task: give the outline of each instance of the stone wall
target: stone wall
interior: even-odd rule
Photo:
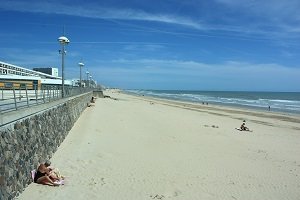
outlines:
[[[94,90],[93,92],[93,96],[96,97],[100,98],[104,98],[104,95],[102,90]]]
[[[65,138],[72,127],[83,111],[85,109],[93,94],[92,92],[67,99],[63,102],[50,108],[38,112],[34,114],[10,123],[0,127],[0,200],[5,199],[12,199],[25,189],[26,186],[32,182],[30,174],[31,170],[36,168],[39,163],[51,158],[51,157]],[[26,112],[26,109],[18,111],[19,112]]]

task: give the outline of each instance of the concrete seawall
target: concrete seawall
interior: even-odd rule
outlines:
[[[93,91],[88,93],[38,106],[21,110],[2,116],[3,120],[0,129],[0,199],[12,199],[20,193],[26,186],[32,182],[30,175],[31,170],[36,168],[38,163],[50,158],[63,141],[74,124],[84,110],[93,95]]]

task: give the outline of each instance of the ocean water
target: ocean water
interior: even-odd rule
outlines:
[[[127,90],[127,92],[139,95],[143,95],[174,100],[178,100],[191,102],[203,104],[204,103],[219,105],[224,105],[242,108],[254,109],[259,110],[264,110],[268,111],[270,105],[270,110],[276,112],[300,114],[300,92],[248,92],[226,91],[197,91],[175,90]]]

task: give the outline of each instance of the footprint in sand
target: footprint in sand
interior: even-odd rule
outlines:
[[[100,182],[102,183],[100,183],[102,186],[106,184],[105,180],[104,182],[104,177],[103,179],[102,177]]]
[[[164,195],[160,195],[158,194],[154,195],[150,195],[151,198],[153,199],[157,199],[170,198],[179,196],[181,193],[179,190],[174,190],[176,191],[168,192]]]
[[[157,195],[151,195],[149,196],[153,199],[162,199],[166,197],[164,195],[160,195],[156,194]]]
[[[203,126],[206,127],[210,127],[215,128],[219,128],[219,126],[215,125],[210,125],[212,126],[206,125]]]
[[[99,133],[101,133],[101,130],[97,129],[95,131]]]
[[[182,193],[178,190],[176,190],[172,192],[169,192],[165,195],[169,198],[176,197],[180,195]]]

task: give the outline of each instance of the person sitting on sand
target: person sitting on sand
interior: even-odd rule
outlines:
[[[51,174],[51,168],[47,168],[49,167],[51,163],[50,161],[46,161],[45,163],[41,163],[38,168],[35,175],[34,180],[35,183],[47,185],[53,186],[57,186],[61,184],[56,183],[54,182],[60,179],[53,174]]]
[[[246,131],[253,132],[253,131],[249,129],[249,128],[245,126],[246,121],[244,119],[242,124],[241,124],[240,128],[234,128],[237,130],[242,131]]]
[[[243,131],[248,131],[252,132],[249,128],[245,126],[245,119],[244,121],[239,129],[236,130]]]
[[[91,99],[91,103],[95,103],[95,97],[92,97]]]
[[[249,131],[249,128],[245,126],[245,122],[244,121],[240,127],[240,130],[243,131]]]

